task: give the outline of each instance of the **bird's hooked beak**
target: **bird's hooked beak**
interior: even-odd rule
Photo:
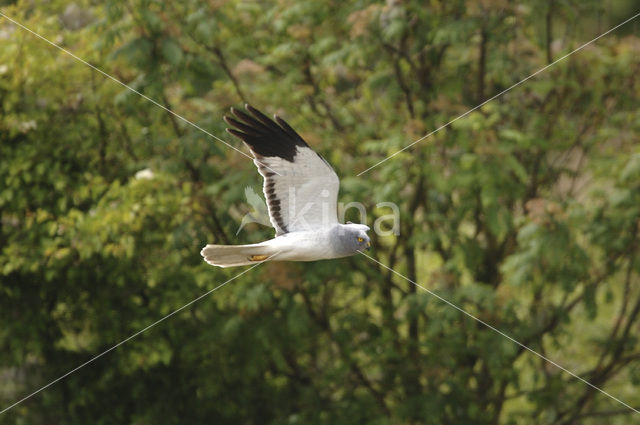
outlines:
[[[366,246],[366,250],[369,251],[371,246],[371,243],[369,242],[367,242]]]

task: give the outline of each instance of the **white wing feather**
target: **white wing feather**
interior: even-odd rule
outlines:
[[[297,147],[293,163],[278,157],[263,157],[253,152],[256,157],[255,163],[264,179],[263,189],[268,202],[271,223],[277,231],[277,235],[289,232],[302,231],[325,228],[338,222],[337,217],[337,197],[339,189],[339,178],[327,162],[309,147]],[[276,198],[279,202],[277,212],[273,202]]]
[[[267,202],[271,222],[278,236],[286,233],[324,228],[337,223],[337,197],[339,189],[339,179],[333,169],[320,155],[313,151],[303,139],[283,120],[277,116],[272,120],[253,107],[246,105],[246,109],[250,114],[231,108],[234,117],[225,117],[225,121],[233,127],[226,130],[243,140],[249,147],[254,157],[254,161],[264,179],[263,189]]]

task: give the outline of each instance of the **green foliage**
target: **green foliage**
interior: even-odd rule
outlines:
[[[373,236],[375,258],[630,404],[638,406],[640,304],[638,246],[640,216],[639,71],[637,24],[631,23],[364,174],[356,174],[444,124],[621,21],[632,2],[386,1],[181,1],[140,0],[55,2],[1,2],[3,12],[224,141],[243,148],[225,135],[222,117],[228,107],[249,102],[269,113],[279,112],[334,165],[343,182],[340,201],[366,203],[369,224],[389,211],[374,205],[394,201],[401,210],[400,236]],[[419,423],[527,424],[632,423],[630,411],[413,285],[362,257],[302,264],[272,263],[256,268],[0,416],[0,424],[81,423],[231,423],[378,424]],[[197,255],[204,243],[246,243],[272,237],[272,230],[251,225],[234,236],[245,211],[244,188],[262,184],[250,161],[198,129],[0,17],[0,408],[7,406],[241,272],[209,267]]]

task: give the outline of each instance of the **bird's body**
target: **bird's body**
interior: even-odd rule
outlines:
[[[225,121],[237,129],[227,129],[230,133],[242,139],[250,148],[259,172],[264,178],[263,190],[267,200],[270,222],[276,230],[276,237],[260,243],[247,245],[206,245],[200,253],[209,264],[224,267],[247,265],[269,260],[286,261],[311,261],[349,256],[369,247],[368,226],[360,224],[340,224],[337,219],[337,197],[339,186],[339,179],[329,164],[308,146],[304,140],[283,120],[275,115],[275,122],[247,104],[249,114],[233,109],[234,118],[225,117]]]
[[[340,225],[336,225],[329,229],[320,229],[316,231],[300,231],[287,233],[265,242],[271,243],[271,246],[280,252],[277,256],[279,260],[288,261],[311,261],[321,259],[325,259],[338,258],[337,254],[329,242],[331,234]]]
[[[350,224],[336,224],[329,228],[314,230],[290,232],[260,243],[245,245],[208,245],[202,250],[202,254],[209,264],[224,267],[247,265],[266,260],[289,261],[312,261],[345,257],[357,253],[350,249],[334,243],[342,236],[353,236],[353,232],[364,235],[365,229],[355,226],[366,226]],[[358,237],[354,235],[356,242]]]

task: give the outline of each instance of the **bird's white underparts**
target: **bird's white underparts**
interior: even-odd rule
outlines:
[[[354,223],[340,224],[337,217],[337,198],[340,180],[330,164],[310,147],[287,122],[275,114],[274,121],[250,105],[245,105],[247,112],[231,108],[231,116],[225,116],[224,120],[231,127],[226,130],[240,139],[249,147],[259,172],[264,178],[263,191],[266,198],[270,222],[277,232],[274,238],[260,243],[245,245],[207,245],[200,251],[206,262],[215,266],[226,267],[248,265],[264,261],[310,261],[350,256],[370,247],[370,240],[367,234],[368,226]]]

